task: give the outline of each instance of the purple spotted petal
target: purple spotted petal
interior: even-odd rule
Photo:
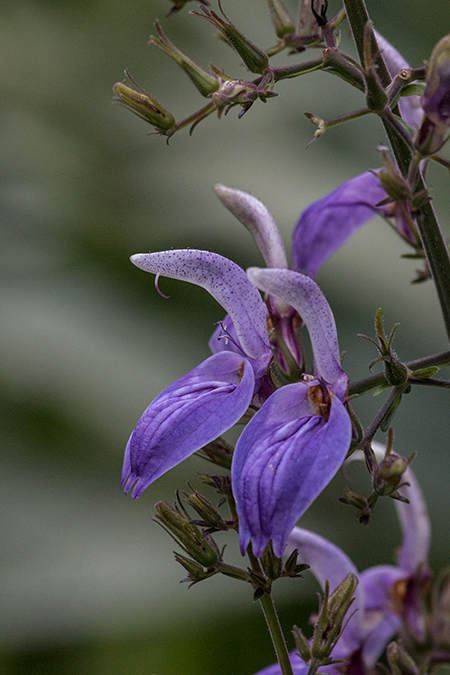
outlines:
[[[334,591],[350,572],[358,577],[358,572],[354,564],[342,550],[321,536],[310,531],[295,527],[288,537],[286,553],[288,555],[296,548],[299,552],[299,561],[309,564],[312,572],[320,584],[324,589],[325,581],[329,582],[330,592]],[[351,609],[351,613],[355,612],[353,616],[349,621],[338,644],[340,656],[335,658],[346,658],[361,645],[364,633],[364,592],[359,583],[355,592],[355,599]]]
[[[404,58],[385,38],[376,31],[374,31],[378,45],[391,78],[395,78],[401,69],[410,69],[410,66]],[[401,97],[399,103],[400,110],[402,117],[409,126],[416,131],[420,128],[423,118],[423,111],[421,103],[421,98],[417,95]]]
[[[310,386],[302,382],[280,388],[267,400],[243,431],[236,446],[232,467],[232,481],[240,522],[240,541],[243,554],[251,538],[255,555],[260,556],[271,538],[275,554],[281,558],[289,533],[298,519],[331,480],[343,462],[351,440],[351,423],[346,409],[337,397],[333,397],[330,409],[329,419],[313,413],[308,394]]]
[[[271,356],[267,329],[266,308],[257,290],[249,281],[244,271],[234,263],[219,255],[211,252],[192,249],[183,249],[144,254],[131,255],[131,260],[137,267],[155,274],[186,281],[203,287],[217,300],[232,318],[240,343],[248,356],[255,359]]]
[[[267,267],[282,268],[288,267],[284,245],[279,231],[268,209],[257,199],[248,193],[219,184],[215,188],[216,193],[222,203],[251,233],[263,257]]]
[[[375,206],[381,201],[385,199],[387,195],[381,186],[376,175],[369,171],[347,181],[330,194],[310,205],[302,214],[294,231],[292,253],[294,269],[314,277],[321,266],[340,246],[372,217],[377,213],[385,214],[383,208]]]
[[[136,482],[132,497],[138,498],[150,483],[202,447],[216,438],[238,421],[247,409],[252,397],[254,388],[254,377],[250,362],[231,352],[223,352],[212,356],[186,375],[178,380],[158,395],[143,414],[129,440],[125,453],[121,485],[127,493]]]
[[[336,327],[333,315],[326,299],[317,284],[310,278],[299,273],[288,270],[282,270],[255,268],[248,268],[247,273],[252,283],[263,291],[272,295],[277,296],[297,310],[308,329],[313,350],[316,375],[331,385],[335,385],[334,390],[337,395],[344,399],[348,384],[348,380],[340,364],[340,358]]]

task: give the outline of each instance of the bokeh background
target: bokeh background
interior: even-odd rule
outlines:
[[[216,182],[247,190],[263,200],[274,215],[288,247],[293,226],[303,207],[357,173],[381,163],[376,147],[385,141],[379,122],[368,118],[334,129],[306,149],[315,129],[303,114],[304,110],[327,118],[363,106],[362,97],[325,72],[278,84],[279,98],[257,104],[239,121],[236,109],[220,121],[211,116],[190,136],[184,130],[167,144],[131,113],[110,104],[112,83],[123,78],[123,68],[181,119],[204,103],[177,65],[147,43],[154,18],[160,18],[169,37],[205,68],[210,61],[238,77],[246,76],[236,56],[215,37],[211,24],[184,13],[165,21],[168,0],[2,0],[0,7],[2,291],[1,295],[2,401],[1,507],[2,535],[0,672],[10,675],[33,673],[80,675],[249,675],[275,660],[260,610],[249,590],[232,580],[216,578],[190,589],[178,583],[184,575],[173,559],[173,543],[152,520],[156,500],[172,500],[176,489],[209,467],[194,457],[152,485],[137,502],[118,490],[123,448],[139,416],[154,395],[208,356],[207,339],[223,312],[203,290],[166,279],[160,283],[168,301],[154,292],[153,279],[127,262],[131,253],[175,247],[207,248],[227,256],[244,267],[262,261],[248,233],[220,204],[211,189]],[[411,286],[416,263],[399,258],[406,250],[381,220],[375,219],[325,265],[317,278],[334,309],[347,371],[352,379],[366,377],[375,349],[356,334],[373,334],[373,315],[382,306],[387,326],[401,322],[395,347],[404,361],[447,349],[432,283]],[[428,499],[434,526],[431,561],[435,570],[449,562],[447,537],[449,405],[446,391],[426,389],[412,391],[397,416],[395,450],[406,456],[418,452],[414,465]],[[344,485],[338,476],[301,522],[345,548],[360,568],[392,560],[399,533],[392,501],[382,500],[368,529],[359,525],[352,510],[337,501]],[[377,29],[398,46],[413,66],[420,66],[448,24],[447,0],[409,1],[369,0],[368,6]],[[314,580],[307,574],[304,580],[280,582],[276,594],[287,633],[294,622],[305,626],[316,601]],[[262,0],[225,0],[226,13],[257,43],[265,47],[275,43],[266,4]],[[444,170],[431,168],[430,176],[435,202],[448,235],[448,179]],[[382,399],[366,397],[357,406],[366,423]],[[349,33],[344,25],[341,37],[351,52]],[[234,541],[229,541],[230,558],[238,562]],[[359,487],[367,490],[362,472]]]

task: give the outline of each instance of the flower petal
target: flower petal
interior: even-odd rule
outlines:
[[[344,244],[344,242],[377,213],[383,214],[384,210],[376,205],[387,196],[376,175],[368,171],[347,181],[330,194],[310,205],[302,214],[294,230],[292,254],[294,269],[314,277],[319,269],[328,257]]]
[[[369,666],[373,666],[385,648],[387,643],[399,629],[401,624],[400,618],[393,611],[393,601],[392,590],[395,583],[405,576],[400,568],[389,565],[379,565],[368,569],[360,574],[360,584],[364,591],[366,608],[365,621],[365,636],[363,649],[364,659]]]
[[[280,233],[268,209],[256,198],[245,192],[218,184],[214,189],[221,202],[251,233],[263,257],[267,267],[282,268],[288,267],[285,249]]]
[[[206,289],[222,306],[232,318],[240,343],[249,357],[257,359],[271,354],[267,330],[266,309],[258,292],[250,282],[241,268],[234,263],[219,255],[211,252],[192,249],[183,249],[132,255],[131,260],[137,267],[152,273],[190,282]]]
[[[374,31],[379,48],[391,78],[395,78],[401,69],[410,69],[410,66],[404,58],[385,38],[376,31]],[[422,108],[420,95],[412,95],[414,96],[400,97],[399,106],[402,117],[407,124],[413,129],[417,131],[420,127],[422,122],[424,113]]]
[[[354,564],[346,554],[338,547],[319,535],[304,529],[295,527],[288,537],[286,554],[290,554],[296,548],[299,552],[299,561],[310,565],[312,572],[323,589],[327,580],[329,583],[331,593],[337,588],[347,575],[351,573],[358,577],[358,572]],[[355,593],[355,599],[350,612],[355,614],[349,621],[338,644],[339,650],[339,657],[333,652],[335,658],[345,658],[361,646],[363,635],[364,616],[365,608],[363,588],[358,584]]]
[[[334,318],[328,303],[321,290],[312,279],[299,273],[288,270],[250,268],[246,271],[250,280],[259,288],[265,292],[279,297],[297,310],[308,329],[311,341],[315,363],[315,369],[317,376],[331,385],[335,385],[335,393],[342,398],[345,396],[348,380],[340,364],[340,358],[337,334]]]
[[[121,484],[127,494],[135,482],[133,498],[139,497],[149,484],[203,446],[216,438],[238,421],[247,409],[252,397],[254,388],[254,376],[250,362],[231,352],[222,352],[211,357],[171,385],[155,398],[142,416],[130,438],[126,449]]]
[[[260,556],[269,540],[272,540],[275,554],[281,557],[290,531],[298,519],[331,480],[343,462],[351,440],[351,424],[347,411],[338,398],[333,396],[328,420],[320,415],[312,414],[308,397],[310,386],[301,382],[283,387],[272,394],[246,427],[237,442],[232,465],[232,481],[240,522],[241,550],[243,554],[251,538],[255,555]]]
[[[414,575],[421,566],[424,572],[427,567],[428,553],[431,536],[431,528],[426,505],[421,489],[412,471],[408,468],[403,477],[405,482],[410,484],[402,487],[399,492],[409,500],[409,504],[395,500],[395,504],[402,529],[403,537],[402,544],[398,556],[399,567],[410,575]]]

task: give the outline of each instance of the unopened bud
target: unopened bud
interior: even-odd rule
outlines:
[[[327,583],[318,621],[316,625],[311,651],[313,658],[322,660],[328,657],[340,636],[344,626],[344,618],[354,599],[354,593],[358,584],[358,580],[356,576],[350,573],[334,591],[331,595],[328,595],[328,583]]]
[[[149,43],[154,44],[164,51],[168,55],[175,60],[188,76],[202,95],[206,97],[211,94],[219,88],[219,83],[217,79],[209,74],[188,57],[181,52],[167,37],[163,31],[158,21],[155,21],[155,27],[158,33],[159,37],[150,36]]]
[[[411,189],[406,179],[396,170],[391,166],[386,166],[376,172],[376,174],[385,191],[394,202],[400,202],[408,200],[411,196]]]
[[[188,578],[181,580],[185,582],[190,582],[194,584],[207,578],[210,576],[206,571],[205,573],[203,566],[187,557],[175,552],[175,558],[177,562],[181,564],[188,573]]]
[[[155,99],[148,94],[143,90],[137,91],[123,83],[119,82],[113,86],[114,93],[113,102],[123,105],[142,119],[150,123],[160,132],[165,133],[171,129],[175,124],[175,118]]]
[[[373,487],[376,493],[382,496],[386,496],[390,495],[400,487],[403,476],[407,468],[408,464],[407,460],[398,455],[391,453],[382,460],[382,461],[375,469],[373,477]]]
[[[196,491],[193,493],[185,496],[185,500],[200,516],[203,520],[202,526],[217,529],[223,529],[224,524],[220,514],[214,507],[209,500]]]
[[[212,567],[217,563],[219,556],[213,541],[207,537],[203,537],[198,527],[189,522],[186,517],[164,502],[158,502],[155,506],[158,514],[156,517],[161,523],[177,541],[185,551],[189,555],[197,562],[206,567]]]
[[[242,59],[249,70],[254,73],[264,74],[267,70],[268,66],[268,57],[266,53],[255,45],[235,26],[227,19],[223,19],[215,12],[200,4],[200,7],[204,13],[198,15],[205,18],[217,28],[226,42],[232,46]]]
[[[389,665],[392,671],[393,675],[420,675],[419,671],[414,661],[401,645],[397,642],[391,642],[387,648],[387,657]]]
[[[302,659],[307,663],[311,658],[311,648],[309,643],[307,639],[300,628],[294,625],[292,631],[295,643],[298,650]]]
[[[287,35],[295,32],[295,26],[291,19],[289,14],[281,1],[282,0],[268,0],[269,7],[277,36],[281,39]]]

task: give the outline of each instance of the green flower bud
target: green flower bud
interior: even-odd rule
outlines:
[[[185,496],[185,500],[197,513],[203,519],[205,527],[217,529],[226,529],[226,526],[223,521],[220,514],[209,501],[202,495],[196,491],[193,493]]]
[[[266,53],[255,45],[235,26],[225,17],[225,20],[220,17],[212,10],[210,10],[202,4],[200,7],[204,13],[198,15],[204,17],[217,28],[224,39],[237,52],[251,72],[263,74],[268,70],[268,57]]]
[[[155,27],[158,32],[159,38],[150,35],[149,43],[154,44],[160,48],[178,63],[194,84],[202,95],[206,97],[216,91],[219,87],[218,79],[210,75],[189,58],[182,53],[167,37],[164,33],[158,21],[155,21]]]
[[[207,537],[203,537],[198,527],[190,523],[185,516],[164,502],[158,502],[155,506],[158,514],[156,518],[181,546],[185,551],[189,555],[197,562],[206,567],[213,567],[218,561],[219,557],[218,552],[212,540]]]
[[[328,583],[326,582],[325,593],[320,610],[319,618],[316,625],[311,650],[312,657],[322,661],[329,657],[333,648],[340,636],[345,624],[344,620],[347,612],[353,602],[353,598],[358,582],[357,577],[353,574],[348,574],[339,586],[329,595]]]
[[[159,131],[164,134],[170,130],[175,124],[175,118],[162,105],[143,90],[137,91],[122,82],[114,84],[113,89],[114,93],[113,102],[122,105],[130,110],[142,119],[150,123]]]
[[[376,493],[382,496],[387,496],[392,494],[400,487],[403,475],[407,469],[408,463],[405,459],[398,455],[391,453],[385,457],[379,465],[375,469],[373,477],[373,487]]]
[[[307,639],[300,628],[294,625],[292,631],[296,647],[299,652],[302,659],[307,663],[311,658],[311,648],[309,643]]]
[[[391,642],[387,648],[387,658],[393,675],[420,675],[419,671],[413,660],[400,644],[397,642]]]
[[[284,38],[287,34],[291,34],[295,32],[295,27],[290,17],[281,0],[268,0],[268,3],[276,33],[280,39]]]

